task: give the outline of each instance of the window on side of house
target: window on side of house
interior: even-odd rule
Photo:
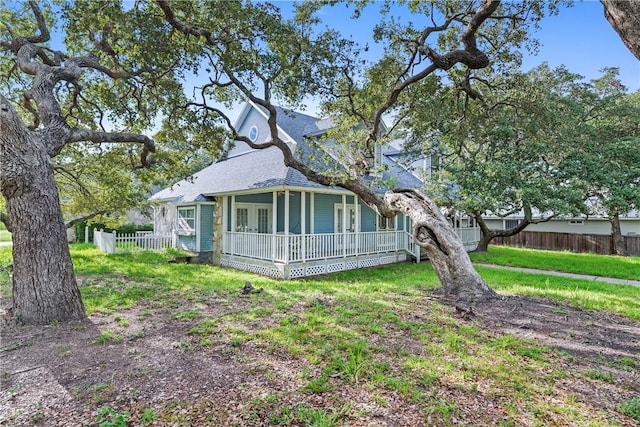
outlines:
[[[504,229],[507,230],[515,227],[519,224],[520,220],[518,219],[505,219],[504,222]]]
[[[391,231],[396,229],[396,217],[390,218],[389,218],[382,216],[378,216],[378,222],[377,226],[379,231]]]
[[[584,221],[582,220],[569,220],[568,223],[570,225],[584,225]]]
[[[195,217],[196,215],[196,211],[195,207],[178,207],[178,230],[187,231],[195,231],[196,221]]]

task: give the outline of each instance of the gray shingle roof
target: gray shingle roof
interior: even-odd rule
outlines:
[[[250,190],[266,189],[272,187],[288,186],[321,189],[326,187],[311,181],[295,169],[285,167],[282,153],[276,146],[267,149],[251,151],[210,165],[192,176],[158,192],[152,196],[151,200],[181,204],[207,200],[207,196]],[[297,150],[298,154],[313,148],[308,147],[305,136],[319,134],[330,125],[330,121],[321,121],[314,117],[278,108],[278,124],[298,145]],[[394,177],[395,187],[418,187],[423,184],[416,177],[385,155],[384,160],[390,170],[382,175],[383,181]],[[379,188],[378,191],[384,191],[384,188]]]

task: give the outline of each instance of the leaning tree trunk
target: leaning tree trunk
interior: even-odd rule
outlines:
[[[4,197],[13,232],[13,315],[17,320],[31,324],[46,324],[56,321],[82,319],[86,316],[74,273],[66,237],[66,233],[59,202],[59,198],[54,178],[53,164],[39,133],[28,130],[11,106],[4,102],[0,104],[0,158],[2,165],[0,173],[0,189]]]
[[[620,222],[618,214],[610,215],[609,219],[611,226],[611,234],[612,246],[613,254],[626,257],[627,253],[625,241],[622,235],[621,230]]]
[[[615,29],[629,50],[633,53],[636,58],[640,59],[640,1],[636,0],[600,0],[604,7],[605,16],[614,29]]]
[[[417,190],[394,190],[386,193],[385,200],[392,208],[402,212],[410,217],[413,223],[413,235],[416,242],[419,246],[425,248],[432,265],[438,276],[442,285],[445,297],[466,303],[481,302],[496,298],[496,293],[487,285],[474,268],[461,240],[435,203]]]

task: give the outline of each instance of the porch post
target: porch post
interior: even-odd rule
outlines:
[[[359,201],[358,196],[354,194],[354,201],[355,217],[355,221],[354,225],[355,229],[355,255],[359,255],[360,228],[360,215],[359,204],[358,206]]]
[[[289,238],[289,223],[290,219],[289,217],[290,203],[289,197],[290,199],[290,192],[287,188],[284,195],[285,199],[284,200],[284,208],[285,214],[284,221],[285,249],[284,260],[287,264],[289,260],[289,243],[290,245]]]
[[[311,191],[310,196],[310,234],[314,234],[315,232],[315,220],[314,215],[315,217],[315,193]]]
[[[232,195],[231,198],[231,219],[230,217],[231,223],[231,231],[232,233],[236,231],[236,224],[235,205],[235,195]]]
[[[236,216],[235,195],[231,195],[231,210],[230,214],[231,234],[230,233],[231,239],[229,240],[233,243],[230,244],[229,251],[232,255],[236,255],[236,250],[237,236],[235,235],[236,227]]]
[[[302,238],[301,245],[301,251],[302,261],[305,262],[306,260],[306,243],[307,239],[306,234],[306,192],[301,190],[301,240]]]
[[[271,239],[272,251],[272,261],[275,262],[277,253],[276,250],[277,240],[276,236],[277,232],[277,191],[273,191],[272,194],[272,235]]]
[[[344,193],[342,196],[343,211],[342,226],[343,257],[346,257],[346,244],[347,236],[346,232],[347,218],[346,195]]]
[[[200,252],[200,248],[201,220],[201,204],[197,204],[196,207],[196,252]]]

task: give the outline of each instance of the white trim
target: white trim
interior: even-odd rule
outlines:
[[[354,194],[351,191],[343,189],[337,189],[328,187],[319,189],[310,187],[281,185],[277,186],[272,186],[259,189],[236,190],[232,191],[216,193],[201,193],[205,196],[210,197],[229,195],[236,195],[257,194],[270,193],[274,191],[281,192],[287,190],[294,191],[313,191],[325,194],[343,195],[342,194],[350,195]],[[192,204],[196,202],[188,202]]]
[[[311,196],[310,203],[310,234],[314,234],[315,232],[315,192],[311,192],[310,195]]]
[[[286,132],[278,125],[277,124],[277,129],[280,134],[280,132],[287,138],[280,138],[282,139],[286,142],[287,139],[297,145],[299,141],[296,141]],[[256,104],[249,100],[248,103],[249,104],[260,114],[268,121],[269,116],[259,108]],[[271,137],[271,135],[268,136]]]
[[[342,233],[351,232],[361,232],[361,225],[358,219],[361,212],[359,205],[350,204],[342,203],[334,203],[334,222],[333,233],[339,233],[338,228],[338,211],[342,209],[342,220],[343,228]],[[354,221],[353,225],[355,229],[354,231],[347,230],[346,226],[351,217],[347,214],[353,211],[354,215]]]
[[[236,205],[235,199],[236,201],[235,195],[232,195],[231,198],[231,226],[230,228],[231,232],[234,232],[236,228],[236,208],[235,203]]]
[[[272,259],[275,259],[276,255],[276,243],[277,225],[278,205],[277,200],[278,194],[277,196],[277,191],[272,191],[272,204],[273,208],[272,217],[272,236],[271,240],[272,250]]]
[[[259,233],[259,220],[258,211],[261,209],[267,209],[268,213],[271,217],[272,221],[267,224],[267,231],[259,234],[272,234],[274,230],[269,230],[273,225],[273,205],[270,203],[246,202],[236,202],[232,214],[235,221],[237,223],[237,211],[240,209],[247,209],[247,230],[237,230],[238,225],[236,223],[234,229],[231,231],[238,232],[242,232]]]
[[[201,233],[201,204],[197,204],[199,205],[196,205],[196,232],[195,236],[196,240],[196,252],[200,252],[201,248],[200,249]]]
[[[176,216],[176,229],[180,235],[192,235],[196,232],[198,224],[197,215],[197,205],[193,204],[195,205],[181,206],[177,207]],[[179,215],[181,210],[184,211],[193,211],[193,218],[189,217],[183,218]],[[190,220],[193,219],[194,223],[192,228],[185,220]],[[180,219],[185,219],[184,223],[189,226],[188,228],[184,227],[181,223]]]
[[[229,220],[228,215],[228,196],[222,196],[220,202],[221,202],[223,207],[222,212],[222,224],[223,230],[224,232],[228,231]],[[214,219],[214,224],[215,222],[215,217]]]
[[[291,232],[289,231],[290,227],[290,192],[289,190],[285,190],[284,197],[284,215],[285,213],[284,222],[284,234],[287,235]]]
[[[304,192],[300,192],[301,196],[301,221],[300,230],[302,236],[306,235],[306,193]],[[301,254],[303,262],[306,261],[306,244],[301,245]]]

